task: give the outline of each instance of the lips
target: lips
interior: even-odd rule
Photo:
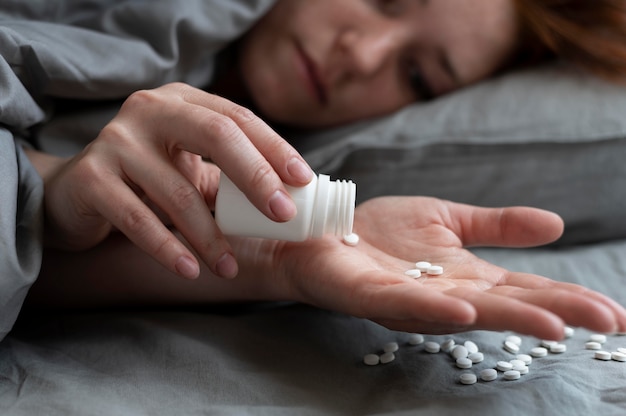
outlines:
[[[326,88],[321,78],[315,63],[307,54],[301,46],[302,45],[297,44],[298,53],[305,72],[304,76],[309,87],[316,98],[322,105],[326,104],[328,99],[327,95]]]

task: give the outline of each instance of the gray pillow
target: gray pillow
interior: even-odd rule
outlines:
[[[317,171],[356,181],[359,201],[382,195],[426,195],[483,206],[528,205],[548,209],[560,214],[566,222],[566,231],[561,243],[576,243],[626,237],[626,88],[612,85],[558,64],[506,75],[427,103],[417,104],[389,117],[369,123],[298,138],[294,141]]]

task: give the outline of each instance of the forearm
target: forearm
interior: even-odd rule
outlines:
[[[191,305],[213,303],[285,300],[284,288],[271,271],[266,272],[272,257],[265,252],[253,252],[243,244],[235,245],[239,250],[240,273],[235,279],[229,280],[214,276],[205,267],[197,280],[187,280],[169,272],[135,246],[119,233],[115,233],[94,249],[81,252],[50,250],[45,251],[41,275],[28,294],[27,305],[39,307],[81,308],[86,307]],[[254,245],[254,250],[261,249],[267,245]]]

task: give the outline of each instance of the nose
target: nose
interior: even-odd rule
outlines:
[[[367,76],[375,73],[383,67],[390,59],[398,48],[399,38],[397,34],[392,30],[387,29],[360,31],[357,29],[347,29],[340,35],[339,44],[339,48],[343,55],[349,70],[357,74]]]

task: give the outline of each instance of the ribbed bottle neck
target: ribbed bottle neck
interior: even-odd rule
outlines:
[[[356,199],[356,185],[351,181],[342,180],[330,181],[330,176],[320,174],[317,181],[317,186],[313,218],[311,229],[311,237],[320,237],[327,233],[333,234],[341,237],[352,232]]]

